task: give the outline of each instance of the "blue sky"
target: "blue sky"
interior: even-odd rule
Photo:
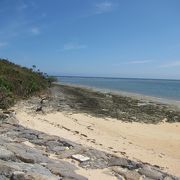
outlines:
[[[34,64],[43,71],[50,74],[63,75],[98,76],[123,77],[165,78],[180,79],[180,0],[0,0],[0,57],[7,58],[21,65],[30,67]]]

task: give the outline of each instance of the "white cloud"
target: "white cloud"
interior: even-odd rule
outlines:
[[[71,42],[64,44],[62,51],[63,49],[63,51],[70,50],[74,50],[83,49],[87,48],[87,46],[82,44]]]
[[[9,44],[6,42],[0,42],[0,48],[7,46]]]
[[[30,32],[34,35],[39,35],[40,33],[40,29],[38,27],[34,27],[30,29]]]
[[[137,60],[135,61],[131,61],[124,63],[127,64],[144,64],[152,62],[152,60]]]
[[[104,2],[99,3],[95,5],[96,10],[95,13],[97,14],[101,14],[109,12],[113,10],[114,8],[114,4],[113,3],[108,1],[104,1]]]
[[[160,65],[160,68],[168,68],[180,66],[180,61],[175,61],[165,64]]]

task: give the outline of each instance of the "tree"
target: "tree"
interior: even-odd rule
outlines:
[[[35,71],[36,67],[36,65],[32,65],[33,70]]]

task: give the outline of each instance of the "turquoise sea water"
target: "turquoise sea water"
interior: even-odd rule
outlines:
[[[123,91],[133,93],[137,93],[139,94],[151,96],[163,98],[175,100],[180,100],[180,80],[167,80],[143,79],[123,78],[106,78],[86,77],[70,77],[60,76],[62,77],[58,77],[58,81],[62,83],[69,84],[81,85],[91,87],[103,89],[107,89],[115,91]]]

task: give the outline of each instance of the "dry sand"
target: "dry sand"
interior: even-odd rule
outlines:
[[[157,165],[164,168],[164,170],[176,176],[180,176],[180,123],[162,123],[154,125],[153,124],[131,123],[126,123],[119,121],[115,119],[107,118],[108,119],[93,117],[86,114],[75,114],[64,112],[60,112],[52,113],[44,115],[42,114],[38,114],[34,115],[26,113],[23,109],[18,110],[16,116],[20,124],[26,127],[38,130],[52,135],[56,135],[64,138],[69,139],[78,143],[111,153],[115,154],[118,156],[124,156],[134,160],[140,160],[144,162],[147,162],[153,165]],[[107,179],[111,179],[108,173],[110,172],[103,173],[107,170],[98,170],[98,172],[93,170],[88,171],[81,169],[81,173],[93,180],[95,176],[103,177],[107,177]]]

